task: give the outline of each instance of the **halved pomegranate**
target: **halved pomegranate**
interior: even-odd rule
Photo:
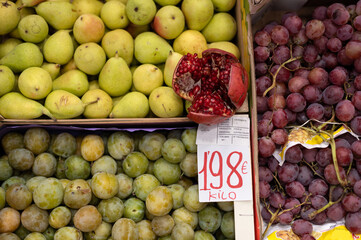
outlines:
[[[219,123],[234,115],[236,111],[243,103],[247,95],[248,83],[248,75],[245,69],[234,55],[228,52],[218,49],[211,48],[206,50],[202,53],[202,57],[198,57],[197,54],[188,54],[183,56],[179,62],[173,74],[173,88],[176,93],[183,98],[192,102],[191,106],[187,109],[188,113],[187,117],[194,122],[209,125]]]

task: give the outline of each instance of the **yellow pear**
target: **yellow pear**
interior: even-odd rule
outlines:
[[[4,0],[0,1],[0,35],[4,35],[11,32],[12,31],[16,28],[20,20],[20,13],[18,9],[16,4],[11,1]]]
[[[167,118],[178,117],[182,115],[183,111],[183,101],[174,91],[171,87],[166,86],[162,86],[157,88],[152,91],[149,97],[149,103],[151,111],[157,116],[163,118]]]
[[[163,85],[163,74],[161,70],[156,66],[152,64],[143,64],[141,65],[140,65],[134,70],[133,75],[133,83],[135,90],[144,94],[148,96],[151,92],[154,89]]]
[[[86,105],[83,115],[87,118],[107,118],[109,115],[112,109],[113,105],[113,101],[109,94],[104,91],[100,89],[91,89],[93,90],[88,90],[81,98],[82,102]]]
[[[124,59],[116,55],[116,56],[109,59],[104,66],[99,75],[99,79],[98,80],[100,88],[108,93],[110,96],[115,97],[120,96],[124,94],[129,91],[132,85],[132,74],[127,64]]]
[[[53,82],[51,76],[47,71],[40,67],[30,67],[26,69],[19,75],[18,82],[18,86],[21,93],[26,97],[36,100],[42,99],[44,98],[51,92],[52,88],[52,84]]]
[[[23,40],[27,42],[38,43],[42,42],[48,35],[49,29],[48,24],[46,21],[42,16],[34,14],[33,14],[26,16],[21,19],[18,25],[18,31],[20,36]]]
[[[72,3],[74,6],[79,15],[86,14],[84,13],[89,13],[94,14],[98,16],[100,15],[100,12],[104,4],[102,1],[96,0],[72,0]]]
[[[126,6],[126,13],[127,15],[129,20],[133,23],[139,25],[145,25],[151,23],[156,13],[157,9],[156,5],[153,0],[128,0]]]
[[[83,72],[79,70],[75,69],[76,70],[72,70],[68,71],[61,75],[53,81],[53,90],[57,90],[60,89],[65,90],[79,97],[81,97],[84,93],[88,91],[89,87],[89,83],[87,75]]]
[[[8,38],[1,42],[0,45],[0,59],[12,50],[18,45],[23,42],[22,40],[15,38]]]
[[[183,55],[177,52],[171,51],[170,51],[169,55],[166,60],[163,73],[164,77],[164,81],[167,86],[172,87],[172,84],[174,71],[179,61],[183,56]]]
[[[213,0],[183,0],[181,7],[183,13],[185,17],[186,24],[189,29],[201,31],[208,23],[211,19],[213,15],[214,11],[214,7],[212,1]]]
[[[143,118],[147,116],[149,112],[149,104],[148,99],[143,93],[137,92],[130,92],[126,94],[117,102],[117,103],[112,110],[109,116],[111,118]]]
[[[236,36],[237,30],[237,23],[234,17],[228,13],[222,12],[215,14],[207,25],[202,31],[202,33],[208,42],[226,41],[230,41]],[[227,26],[228,27],[223,27],[223,26]]]
[[[41,104],[37,101],[27,98],[20,93],[16,92],[10,92],[0,97],[0,114],[4,117],[8,119],[33,119],[38,118],[44,114],[51,118],[54,118],[50,112]]]
[[[100,14],[100,16],[106,26],[110,29],[121,29],[127,27],[129,23],[129,20],[126,14],[125,8],[125,4],[119,1],[113,0],[105,3],[102,8]]]
[[[183,55],[187,55],[185,54],[190,53],[192,54],[197,53],[199,57],[203,54],[201,53],[208,48],[206,39],[205,38],[201,32],[194,30],[187,30],[183,32],[174,40],[173,45],[174,51],[175,51]]]
[[[80,98],[73,94],[64,90],[54,90],[46,97],[44,106],[48,109],[53,116],[58,119],[68,119],[75,118],[81,115],[84,111],[85,106],[81,100]]]
[[[115,29],[117,30],[113,30],[106,33],[105,34],[102,40],[101,44],[108,58],[114,57],[116,54],[124,59],[129,66],[133,60],[134,46],[134,40],[133,38],[126,30],[122,29]]]
[[[67,63],[72,59],[74,52],[74,46],[72,38],[69,34],[70,30],[58,30],[49,37],[44,44],[43,49],[43,53],[44,57],[48,62],[63,65]]]
[[[43,63],[41,67],[43,69],[47,71],[50,75],[53,80],[60,74],[60,70],[61,66],[60,64],[44,62]]]
[[[77,42],[81,44],[91,42],[100,42],[105,32],[105,26],[101,18],[94,14],[89,13],[85,13],[85,14],[80,15],[75,22],[73,27],[73,31],[74,37]]]
[[[1,85],[0,92],[0,96],[1,96],[9,92],[14,88],[15,82],[15,76],[11,69],[6,66],[2,65],[0,65],[0,87]]]
[[[88,42],[90,43],[86,43],[82,44],[76,48],[74,55],[75,66],[87,74],[91,75],[95,75],[99,73],[102,69],[106,61],[106,55],[102,47],[96,43],[92,42]]]

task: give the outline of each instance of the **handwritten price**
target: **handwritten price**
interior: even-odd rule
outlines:
[[[199,189],[205,191],[216,189],[220,189],[224,187],[224,174],[229,172],[226,178],[226,184],[231,188],[241,188],[243,185],[243,181],[241,173],[243,174],[247,174],[247,161],[242,162],[243,158],[242,152],[234,151],[230,152],[226,158],[223,158],[221,152],[217,151],[210,152],[210,151],[204,152],[203,165],[202,169],[199,172],[199,174],[203,174],[203,186]],[[217,183],[220,183],[217,185],[212,183],[208,184],[208,171],[213,177],[218,179]],[[232,164],[232,160],[236,160],[235,164]],[[214,169],[214,165],[218,166],[218,169]],[[232,183],[231,179],[235,179],[233,178],[237,179]],[[230,172],[225,169],[226,168],[230,169]],[[237,170],[240,166],[240,172]]]

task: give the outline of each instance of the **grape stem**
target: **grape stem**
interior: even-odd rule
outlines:
[[[263,96],[265,97],[269,91],[273,89],[275,86],[276,88],[276,79],[278,74],[282,67],[283,68],[284,68],[286,64],[287,64],[296,60],[302,59],[301,58],[301,56],[297,57],[293,57],[284,62],[280,65],[275,73],[276,74],[272,74],[271,72],[273,82],[271,86],[264,91]]]
[[[342,187],[346,187],[348,182],[342,179],[341,180],[340,172],[337,160],[336,150],[336,146],[334,138],[331,134],[325,131],[319,129],[320,133],[324,133],[324,134],[328,135],[329,139],[328,141],[331,147],[333,163],[334,165],[337,178]],[[321,137],[325,140],[323,136],[320,134]]]
[[[344,189],[344,190],[341,197],[335,201],[332,201],[332,193],[334,189],[334,187],[333,185],[330,189],[330,198],[328,199],[331,199],[326,205],[319,209],[313,212],[308,215],[309,218],[312,219],[318,214],[322,212],[333,205],[339,203],[342,199],[346,191],[346,189]]]
[[[262,234],[261,240],[262,239],[266,236],[265,235],[270,227],[277,218],[280,215],[286,212],[291,211],[307,203],[307,204],[309,203],[308,200],[311,195],[312,194],[308,194],[307,196],[306,194],[305,200],[301,203],[293,206],[292,208],[286,209],[281,210],[281,208],[279,208],[273,213],[269,208],[269,204],[266,204],[264,201],[264,204],[267,210],[271,215],[271,217],[268,223],[266,228]]]
[[[311,169],[314,174],[315,175],[316,175],[322,179],[325,180],[323,176],[318,173],[317,172],[311,164],[304,160],[303,159],[303,163],[304,163]]]
[[[272,174],[274,179],[282,192],[284,192],[284,190],[281,184],[275,174]]]

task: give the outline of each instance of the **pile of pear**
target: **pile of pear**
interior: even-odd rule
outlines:
[[[177,64],[183,55],[196,53],[200,56],[203,51],[209,48],[218,48],[232,53],[239,58],[241,52],[236,44],[237,23],[234,16],[236,0],[58,0],[0,0],[0,117],[7,119],[26,119],[49,118],[54,119],[97,118],[146,118],[150,117],[169,118],[184,116],[190,103],[181,99],[172,89],[172,77]]]

